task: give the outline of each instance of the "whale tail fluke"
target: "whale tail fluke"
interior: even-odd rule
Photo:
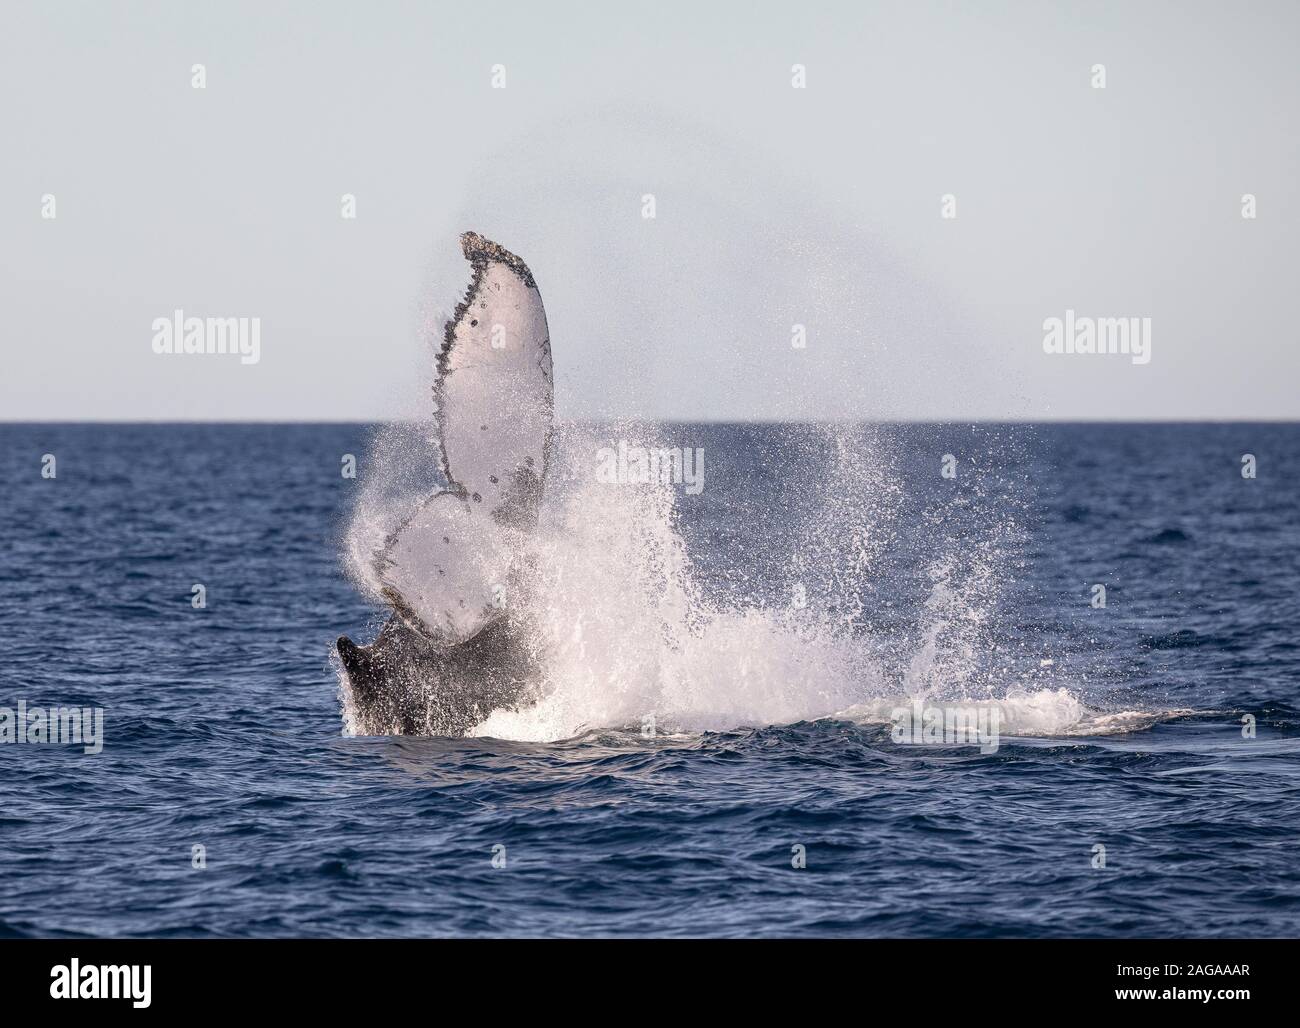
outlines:
[[[335,645],[350,690],[360,730],[368,734],[464,734],[498,708],[521,701],[531,677],[526,621],[518,602],[525,589],[528,536],[536,524],[550,454],[553,398],[551,350],[546,316],[535,279],[523,260],[477,233],[466,232],[459,242],[472,270],[470,285],[447,327],[436,356],[435,407],[439,454],[448,488],[426,498],[387,539],[373,560],[382,593],[394,610],[373,644],[363,647],[340,635]]]
[[[461,235],[461,248],[472,269],[471,284],[447,326],[436,359],[437,375],[434,390],[441,462],[449,489],[428,498],[389,538],[375,560],[383,594],[406,625],[426,639],[445,645],[462,644],[500,617],[523,544],[523,535],[535,525],[549,457],[552,427],[553,387],[549,332],[538,286],[523,260],[475,232]]]

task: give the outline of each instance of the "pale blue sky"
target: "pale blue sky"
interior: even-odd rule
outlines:
[[[473,227],[521,254],[533,268],[548,305],[560,417],[636,414],[670,418],[1231,418],[1300,416],[1296,322],[1290,308],[1299,266],[1297,5],[1162,4],[473,4],[7,4],[0,56],[0,301],[4,308],[0,419],[380,419],[424,413],[432,370],[422,331],[467,281],[455,233]],[[1069,307],[1084,315],[1152,317],[1153,361],[1044,355],[1042,322]],[[193,315],[262,318],[262,362],[153,354],[150,324],[179,307]],[[340,218],[340,194],[357,195],[358,219]],[[1240,217],[1241,194],[1258,196],[1258,218]],[[942,194],[956,194],[957,219],[940,218]],[[790,347],[793,323],[807,325],[807,349]],[[207,89],[191,88],[192,64],[207,66]],[[807,89],[790,88],[794,63],[807,66]],[[1090,87],[1093,64],[1106,65],[1107,89]],[[41,218],[42,195],[56,195],[57,219]],[[505,64],[507,88],[491,88],[492,65]],[[641,218],[644,193],[656,195],[657,218]]]

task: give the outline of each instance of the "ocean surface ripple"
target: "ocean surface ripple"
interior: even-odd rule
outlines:
[[[368,638],[383,615],[347,573],[348,553],[384,526],[362,492],[387,430],[355,425],[0,425],[1,616],[6,652],[0,707],[102,706],[105,747],[0,744],[0,936],[227,936],[668,935],[681,936],[1294,936],[1300,933],[1300,603],[1300,425],[912,425],[833,430],[762,425],[659,425],[662,442],[705,450],[706,488],[632,504],[617,485],[577,488],[589,436],[571,428],[540,565],[550,575],[551,668],[539,707],[494,718],[477,739],[349,736],[330,647],[338,633]],[[996,704],[1004,723],[998,748],[899,745],[891,736],[891,710],[911,701]],[[359,456],[360,480],[339,474],[343,454]],[[57,455],[57,479],[41,478],[42,454]],[[1244,453],[1257,455],[1258,479],[1240,476]],[[940,476],[943,454],[957,457],[958,478]],[[191,606],[193,585],[205,585],[207,608]]]

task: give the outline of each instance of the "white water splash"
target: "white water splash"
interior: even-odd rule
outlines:
[[[496,711],[475,734],[537,741],[564,738],[590,728],[654,724],[657,731],[694,731],[791,722],[837,709],[860,695],[862,683],[880,679],[869,654],[848,635],[835,633],[813,620],[762,609],[721,609],[695,587],[684,545],[674,525],[672,486],[594,483],[588,475],[545,513],[536,551],[538,571],[534,615],[543,640],[543,700],[525,711]]]
[[[872,431],[820,428],[820,462],[793,433],[780,473],[807,478],[802,508],[767,512],[771,518],[795,518],[801,527],[790,574],[808,585],[810,601],[803,609],[772,603],[772,593],[725,601],[699,588],[678,526],[674,485],[597,482],[594,455],[609,433],[568,425],[555,455],[530,562],[528,616],[537,637],[538,701],[519,710],[498,710],[474,730],[480,736],[539,742],[570,738],[592,729],[653,727],[657,734],[732,729],[834,717],[881,724],[913,700],[995,703],[1004,735],[1049,736],[1127,731],[1147,716],[1140,712],[1100,715],[1068,688],[1045,683],[1035,674],[1008,675],[1008,667],[988,659],[987,627],[997,607],[1002,532],[957,531],[961,544],[936,554],[928,566],[929,592],[910,644],[876,634],[863,610],[863,593],[888,594],[889,582],[872,582],[880,558],[896,539],[898,494]],[[369,555],[405,511],[434,482],[423,429],[408,427],[381,432],[374,449],[382,470],[363,489],[347,539],[348,566],[359,587],[376,596]],[[763,545],[762,525],[743,525],[751,545]],[[644,437],[648,430],[622,426],[618,434]]]

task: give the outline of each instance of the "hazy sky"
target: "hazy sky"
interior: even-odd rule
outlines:
[[[473,227],[525,257],[540,283],[550,319],[560,417],[641,414],[669,418],[1291,418],[1300,416],[1300,351],[1292,305],[1300,265],[1298,4],[1052,3],[509,4],[451,3],[6,3],[0,57],[0,299],[4,307],[0,419],[379,419],[424,413],[432,374],[426,333],[468,281],[455,234]],[[153,321],[180,308],[189,316],[261,318],[261,360],[153,353]],[[1069,309],[1084,317],[1151,317],[1153,359],[1043,353],[1044,321]],[[356,196],[356,219],[341,217],[342,194]],[[192,88],[192,65],[205,65],[206,89]],[[806,348],[791,346],[793,324],[806,326]],[[806,89],[791,87],[794,64],[806,67]],[[1256,196],[1257,217],[1241,217],[1245,193]],[[955,196],[956,218],[941,218],[943,195]],[[1105,65],[1106,88],[1093,88],[1093,65]],[[643,195],[655,195],[655,218],[643,218]],[[493,65],[505,66],[505,88],[493,88]]]

